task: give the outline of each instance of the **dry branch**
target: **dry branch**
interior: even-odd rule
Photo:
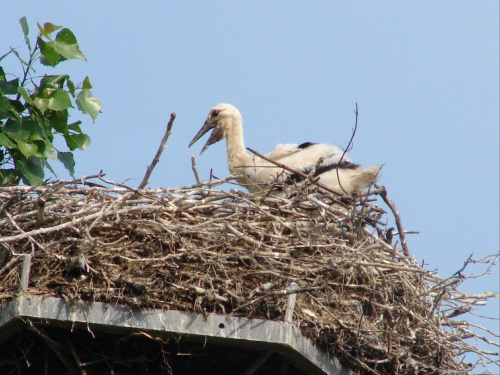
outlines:
[[[154,168],[159,161],[161,155],[167,144],[168,139],[171,133],[172,126],[174,121],[176,117],[176,113],[172,113],[169,122],[168,122],[166,131],[160,143],[160,145],[154,158],[152,162],[148,167],[145,175],[142,181],[138,187],[138,189],[144,189],[149,182],[150,177]]]
[[[358,125],[358,120],[359,114],[358,107],[358,103],[356,103],[354,112],[355,114],[355,125],[350,139],[345,149],[344,150],[342,155],[338,163],[342,163],[347,152],[351,150],[353,146],[353,141],[357,131]],[[339,170],[338,167],[336,171],[337,175],[337,180],[342,190],[345,194],[347,193],[342,186],[339,174]]]

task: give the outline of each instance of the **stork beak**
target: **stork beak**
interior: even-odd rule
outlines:
[[[207,120],[202,127],[190,142],[189,147],[190,147],[199,139],[206,133],[213,128],[213,131],[205,144],[202,149],[200,153],[201,154],[211,145],[219,141],[223,138],[223,134],[222,130],[216,127],[214,123],[210,122]]]

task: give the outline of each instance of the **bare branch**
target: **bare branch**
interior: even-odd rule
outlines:
[[[350,139],[345,149],[344,150],[342,155],[339,161],[339,165],[342,162],[347,152],[351,150],[352,149],[353,141],[354,138],[357,130],[358,124],[358,119],[359,113],[358,108],[358,104],[356,101],[355,108],[355,125]],[[339,173],[339,169],[337,168],[336,172],[337,174],[337,178],[339,185],[344,193],[347,194],[347,193],[342,186],[340,179]]]
[[[191,162],[192,168],[196,181],[196,182],[198,186],[201,182],[199,175],[199,173],[196,166],[196,160],[194,155],[192,155],[191,158]]]
[[[159,161],[161,155],[163,151],[166,147],[169,136],[170,136],[173,123],[176,117],[176,113],[172,113],[169,122],[168,122],[166,131],[161,141],[160,145],[154,158],[152,162],[148,167],[145,175],[142,181],[138,187],[139,190],[144,189],[147,184],[149,183],[149,179],[151,175],[154,168]]]
[[[382,198],[386,204],[391,210],[394,216],[398,230],[398,234],[400,238],[403,251],[404,255],[409,256],[410,254],[405,235],[405,231],[403,228],[401,218],[399,213],[394,203],[388,198],[387,194],[387,190],[383,187],[379,194]]]

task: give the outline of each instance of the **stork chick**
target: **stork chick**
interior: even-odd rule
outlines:
[[[253,194],[266,194],[271,188],[274,195],[282,196],[286,194],[284,187],[302,182],[305,177],[279,167],[272,163],[259,157],[247,154],[243,138],[243,121],[239,110],[231,104],[220,103],[213,107],[210,111],[203,126],[194,137],[188,146],[191,146],[206,133],[213,129],[212,133],[200,152],[200,155],[211,145],[226,137],[228,167],[232,175],[236,177],[238,183],[246,188]],[[318,178],[321,184],[342,194],[363,193],[377,180],[380,167],[374,166],[363,169],[345,156],[343,151],[334,146],[323,143],[315,143],[307,142],[299,145],[295,144],[278,144],[266,157],[289,167],[306,175],[313,173],[313,177]],[[323,162],[318,163],[322,158]]]

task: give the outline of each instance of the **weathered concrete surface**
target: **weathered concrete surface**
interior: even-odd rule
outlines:
[[[348,375],[352,373],[341,366],[339,362],[314,346],[309,339],[303,337],[298,328],[287,323],[255,319],[238,318],[215,314],[208,314],[205,318],[202,314],[188,313],[172,310],[149,309],[145,310],[119,305],[95,302],[96,303],[80,302],[73,305],[60,298],[33,296],[24,295],[0,308],[0,342],[7,340],[25,327],[23,319],[28,318],[44,324],[69,326],[73,328],[110,331],[137,330],[178,336],[185,340],[202,340],[210,344],[221,344],[277,352],[289,361],[311,374]]]

